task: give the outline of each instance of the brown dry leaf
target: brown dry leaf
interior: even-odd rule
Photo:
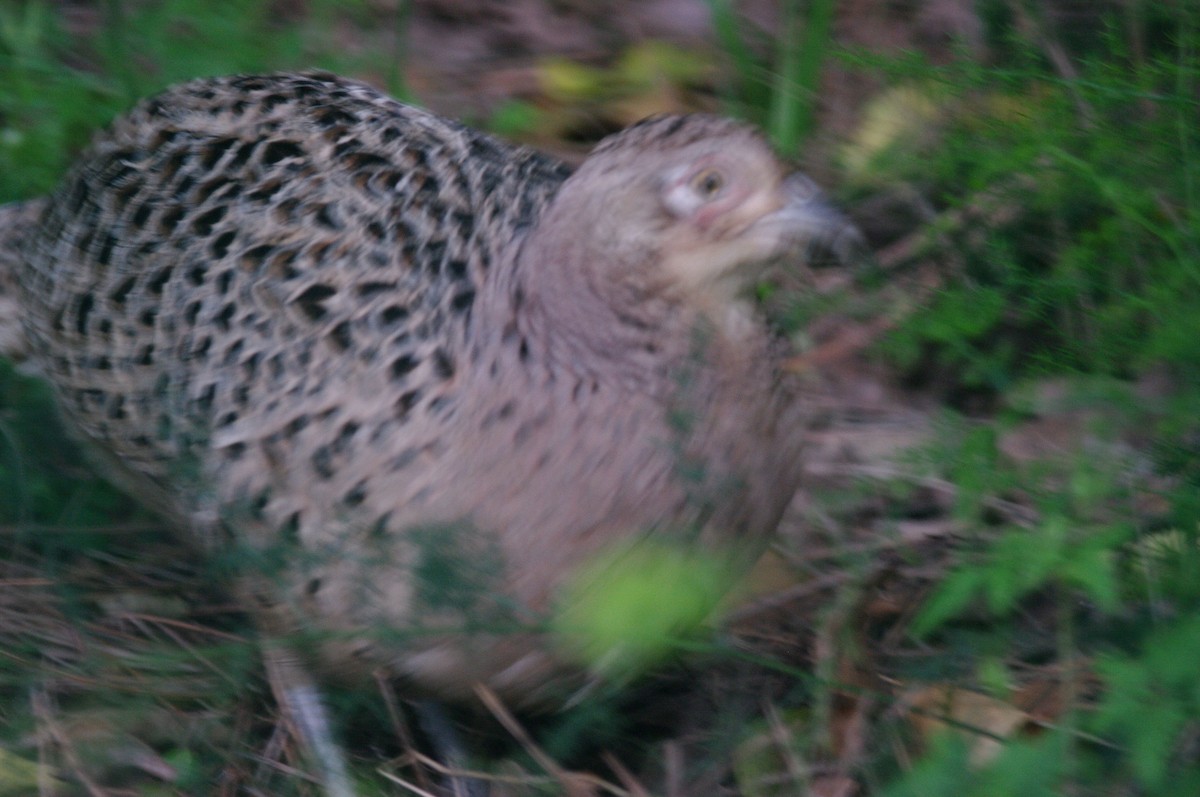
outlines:
[[[855,780],[843,775],[828,775],[815,778],[809,785],[808,794],[812,797],[853,797],[860,792],[860,784]]]
[[[625,127],[649,116],[665,113],[685,113],[695,109],[687,107],[674,85],[664,82],[659,82],[638,91],[616,99],[606,105],[604,109],[605,116],[609,118],[619,127]]]
[[[869,716],[873,701],[859,697],[848,692],[840,692],[835,696],[829,721],[828,735],[831,751],[842,764],[853,765],[864,757],[869,739],[870,729]],[[862,694],[871,694],[871,689],[875,686],[865,677],[858,677]]]
[[[1087,661],[1076,661],[1072,678],[1070,669],[1054,667],[1048,675],[1040,676],[1028,681],[1015,690],[1012,696],[1012,703],[1028,715],[1032,723],[1043,724],[1054,723],[1071,708],[1076,708],[1090,695],[1096,694],[1100,687],[1100,680]]]
[[[969,740],[971,747],[970,759],[972,764],[979,766],[992,760],[1000,751],[1003,741],[1033,721],[1029,714],[1012,704],[981,693],[945,685],[935,685],[920,690],[907,701],[912,710],[909,720],[925,741],[934,734],[952,730],[963,735]]]
[[[768,549],[758,559],[737,589],[729,597],[727,602],[730,607],[789,590],[803,581],[797,567],[775,549]]]

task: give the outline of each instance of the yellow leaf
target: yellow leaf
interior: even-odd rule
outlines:
[[[859,178],[866,177],[876,158],[893,147],[910,145],[919,139],[922,134],[942,117],[944,103],[928,90],[914,85],[902,85],[888,89],[872,99],[865,108],[861,124],[842,151],[843,162],[848,174]]]
[[[703,56],[662,41],[646,40],[632,46],[623,53],[615,66],[616,76],[625,83],[635,87],[646,87],[664,79],[675,84],[695,83],[704,79],[712,70],[712,63]]]
[[[601,70],[564,58],[552,57],[544,59],[539,63],[538,72],[542,89],[550,98],[564,102],[593,99],[605,92],[605,73]]]

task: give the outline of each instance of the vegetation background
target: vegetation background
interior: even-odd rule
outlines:
[[[765,285],[761,293],[793,332],[817,412],[808,482],[780,539],[718,637],[623,697],[602,698],[536,724],[534,740],[492,731],[480,766],[498,778],[495,793],[999,796],[1200,794],[1200,7],[1188,0],[912,0],[646,1],[271,0],[0,0],[0,202],[46,194],[93,132],[140,97],[194,75],[320,67],[360,77],[403,97],[574,159],[601,135],[656,110],[718,109],[762,123],[779,146],[835,191],[870,239],[877,261],[854,272],[814,273],[809,291]],[[312,794],[287,725],[275,714],[246,623],[201,566],[183,560],[155,520],[103,482],[59,428],[47,387],[12,363],[0,365],[0,794]],[[414,750],[400,704],[383,683],[379,693],[334,696],[363,793],[407,793],[401,782],[436,790]]]

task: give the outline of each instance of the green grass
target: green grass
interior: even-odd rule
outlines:
[[[730,64],[732,77],[727,95],[727,104],[733,113],[762,125],[781,152],[790,157],[797,155],[801,143],[811,130],[819,89],[820,72],[830,41],[830,29],[836,4],[835,0],[816,0],[810,3],[788,0],[781,4],[782,32],[771,42],[753,41],[730,0],[706,0],[717,37]],[[768,56],[756,54],[756,50],[769,52]]]
[[[1200,787],[1200,764],[1189,742],[1196,737],[1200,672],[1188,664],[1200,658],[1200,467],[1200,311],[1200,181],[1199,13],[1195,7],[1139,4],[1126,15],[1095,10],[1074,29],[1055,30],[1036,4],[979,3],[990,62],[966,58],[937,68],[917,58],[831,50],[838,62],[905,88],[907,101],[881,107],[877,122],[898,131],[846,177],[863,198],[890,190],[921,198],[928,221],[915,264],[938,264],[935,289],[912,287],[922,301],[877,348],[876,354],[908,380],[942,396],[949,409],[936,443],[916,455],[916,472],[953,487],[958,528],[973,541],[957,552],[908,630],[929,681],[983,690],[1033,661],[1056,662],[1065,678],[1089,671],[1096,680],[1067,690],[1071,703],[1056,723],[1034,736],[1014,736],[986,766],[970,762],[969,744],[953,735],[902,769],[885,755],[879,762],[880,793],[891,795],[1175,794]],[[768,119],[776,139],[788,142],[809,116],[802,103],[784,111],[797,84],[812,89],[811,71],[796,69],[804,47],[775,57],[776,83],[762,81],[760,61],[737,35],[729,4],[713,1],[714,18],[748,108],[733,106],[751,118]],[[1065,384],[1064,413],[1089,418],[1093,451],[1017,465],[999,447],[1004,433],[1047,411],[1028,402],[1039,384]],[[1040,648],[1027,620],[1047,605],[1053,629]],[[821,31],[820,3],[808,5],[807,31]],[[1143,393],[1151,373],[1164,380]],[[890,278],[906,278],[902,262]],[[804,40],[785,24],[791,41]]]

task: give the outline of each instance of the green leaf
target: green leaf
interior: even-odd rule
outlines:
[[[912,633],[918,637],[922,637],[944,624],[948,620],[962,613],[980,592],[984,574],[976,568],[964,568],[954,572],[945,578],[925,604],[912,623]]]
[[[1061,577],[1068,584],[1079,588],[1104,611],[1115,611],[1120,603],[1120,592],[1115,563],[1116,559],[1114,552],[1106,546],[1095,545],[1072,552],[1069,559],[1063,563]]]

